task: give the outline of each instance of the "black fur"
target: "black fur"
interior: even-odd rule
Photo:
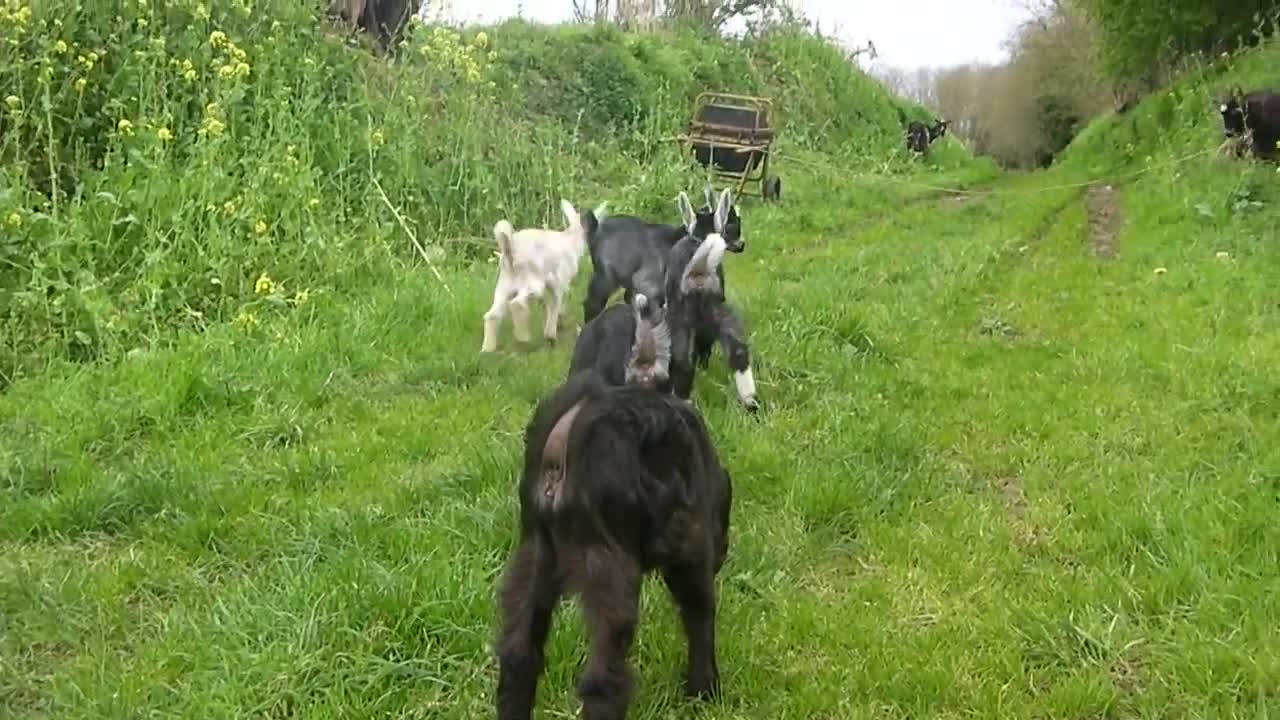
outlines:
[[[658,569],[680,610],[687,642],[686,695],[704,697],[719,692],[719,678],[715,650],[715,577],[727,556],[732,488],[730,475],[721,465],[705,423],[694,407],[667,394],[637,387],[611,386],[590,369],[574,375],[539,402],[526,429],[524,465],[520,486],[520,537],[502,578],[500,588],[501,628],[497,643],[498,666],[497,711],[498,720],[530,720],[553,614],[563,594],[579,594],[591,647],[577,688],[585,720],[624,719],[633,684],[627,658],[638,621],[639,594],[644,574]],[[563,440],[563,454],[548,458],[545,453],[563,416],[577,412]]]
[[[1268,90],[1260,90],[1245,94],[1237,90],[1220,108],[1224,129],[1224,135],[1228,138],[1242,138],[1248,136],[1250,148],[1256,157],[1270,159],[1277,158],[1277,144],[1280,140],[1280,93]]]
[[[927,126],[922,122],[913,120],[908,123],[906,135],[908,149],[917,153],[924,153],[932,142],[946,134],[950,121],[944,120],[937,120],[932,126]]]

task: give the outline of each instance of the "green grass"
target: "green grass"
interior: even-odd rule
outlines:
[[[684,644],[661,582],[646,584],[634,661],[639,681],[632,718],[1270,718],[1280,714],[1280,382],[1276,176],[1272,167],[1188,155],[1219,140],[1210,96],[1225,81],[1260,82],[1278,57],[1271,47],[1204,71],[1122,115],[1095,122],[1050,172],[1000,175],[950,140],[920,167],[801,144],[780,147],[776,170],[785,180],[783,204],[743,203],[748,252],[728,258],[730,296],[748,318],[764,412],[754,419],[740,410],[722,357],[699,377],[695,398],[736,481],[731,554],[719,578],[721,700],[694,706],[679,697]],[[258,267],[239,269],[241,289],[202,332],[160,327],[92,360],[53,352],[0,392],[0,718],[480,718],[492,716],[494,587],[515,535],[515,477],[523,428],[536,400],[564,376],[572,341],[526,355],[477,353],[496,270],[480,253],[446,255],[442,268],[450,293],[410,254],[383,248],[402,242],[399,227],[366,207],[361,215],[297,226],[330,245],[254,245],[253,255],[297,251],[296,267],[341,270],[339,278],[296,273],[314,293],[285,313],[252,293]],[[585,648],[579,613],[566,605],[551,640],[538,717],[575,717],[574,683]],[[1092,257],[1082,179],[1141,170],[1117,185],[1116,259]],[[592,179],[617,211],[655,207],[668,180],[702,182],[664,166],[643,181]],[[584,261],[565,325],[577,326],[589,263]],[[218,245],[220,263],[237,258],[237,234]],[[544,189],[516,187],[528,209]],[[257,326],[230,321],[244,309],[256,312]],[[968,187],[973,194],[939,194],[937,187]],[[814,117],[797,125],[817,138]]]
[[[1048,189],[1054,175],[1008,176],[984,187],[1003,194],[904,201],[912,189],[880,183],[881,209],[850,212],[877,187],[845,185],[781,165],[791,182],[787,204],[744,207],[751,247],[729,261],[732,296],[750,320],[765,414],[754,420],[739,411],[721,358],[700,378],[696,396],[737,484],[731,557],[721,574],[720,654],[726,694],[698,717],[1267,717],[1280,702],[1277,419],[1280,321],[1266,281],[1280,254],[1262,243],[1234,244],[1231,260],[1216,258],[1217,242],[1170,241],[1135,185],[1114,262],[1088,256],[1080,192]],[[495,269],[486,265],[449,271],[450,296],[424,268],[403,269],[358,292],[324,295],[251,331],[228,325],[100,368],[67,367],[13,387],[0,401],[5,501],[0,507],[0,705],[15,717],[488,717],[493,685],[493,586],[514,536],[516,463],[522,429],[535,400],[563,375],[570,348],[482,357],[476,350]],[[634,661],[641,678],[635,718],[688,713],[678,693],[683,643],[660,583],[647,583]],[[540,705],[545,718],[577,712],[572,687],[584,648],[578,612],[567,605],[553,635]]]

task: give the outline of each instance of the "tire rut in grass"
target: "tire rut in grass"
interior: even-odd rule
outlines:
[[[1117,255],[1116,240],[1124,221],[1121,207],[1114,188],[1110,185],[1100,186],[1090,186],[1085,196],[1085,202],[1088,219],[1088,239],[1090,251],[1094,257],[1106,260],[1114,259]]]

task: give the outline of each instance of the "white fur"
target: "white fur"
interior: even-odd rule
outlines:
[[[499,274],[491,307],[484,315],[484,336],[481,352],[494,352],[497,348],[497,335],[502,320],[510,309],[514,338],[521,343],[528,343],[530,339],[528,312],[531,299],[538,297],[542,299],[545,307],[544,337],[549,340],[556,339],[563,302],[578,271],[581,258],[586,250],[586,237],[579,213],[567,200],[561,199],[561,208],[567,223],[566,230],[531,228],[516,231],[507,220],[501,220],[494,226],[494,234],[500,255]]]
[[[751,368],[749,367],[742,371],[734,373],[736,387],[739,398],[744,405],[748,407],[754,407],[756,404],[756,390]]]

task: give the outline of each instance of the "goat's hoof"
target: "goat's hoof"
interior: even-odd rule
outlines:
[[[549,336],[545,338],[545,342],[548,347],[554,348],[557,343],[557,338],[554,336]]]
[[[756,398],[752,397],[747,399],[743,400],[744,407],[749,413],[754,414],[758,413],[760,409],[760,403]]]
[[[710,675],[712,676],[701,678],[689,678],[686,683],[684,688],[686,697],[701,700],[709,700],[717,697],[720,693],[720,685],[718,675]]]

